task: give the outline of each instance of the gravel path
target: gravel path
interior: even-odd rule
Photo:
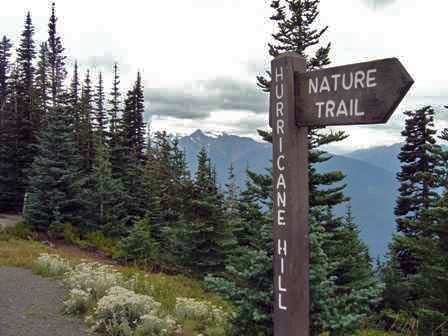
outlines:
[[[87,336],[86,328],[82,320],[69,317],[62,314],[62,303],[65,291],[61,282],[34,275],[30,270],[8,267],[0,267],[0,336]]]
[[[4,214],[0,213],[0,231],[3,229],[14,226],[23,219],[22,217],[18,215]]]

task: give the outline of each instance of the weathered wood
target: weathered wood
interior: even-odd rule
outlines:
[[[366,124],[372,124],[385,123],[407,93],[414,82],[412,78],[397,58],[387,59],[330,68],[304,73],[297,76],[295,85],[296,89],[296,118],[298,126],[320,126]]]
[[[295,112],[296,101],[294,91],[295,74],[305,72],[305,59],[295,53],[286,53],[274,59],[271,64],[272,78],[270,101],[270,113],[273,130],[273,181],[274,219],[273,228],[274,250],[274,332],[274,336],[308,336],[310,327],[309,316],[309,241],[308,222],[309,202],[308,169],[308,131],[306,127],[297,127]]]

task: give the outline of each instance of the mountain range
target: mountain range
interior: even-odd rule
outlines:
[[[395,228],[393,211],[397,194],[398,186],[396,175],[399,169],[399,162],[397,158],[401,144],[395,144],[387,147],[375,147],[356,151],[342,155],[333,155],[332,159],[322,164],[318,165],[317,169],[322,172],[326,171],[341,170],[346,176],[344,182],[347,186],[345,190],[346,195],[350,197],[350,203],[355,220],[359,227],[362,238],[369,247],[372,258],[385,256]],[[249,169],[258,173],[265,173],[271,164],[272,154],[271,144],[257,142],[253,139],[224,133],[220,134],[209,133],[198,130],[188,136],[179,138],[180,146],[185,150],[190,171],[195,173],[197,165],[197,155],[204,146],[208,151],[212,164],[216,166],[219,185],[224,186],[227,181],[229,166],[233,164],[237,183],[240,188],[244,188],[246,180],[246,170]],[[336,208],[337,215],[344,215],[347,205]]]

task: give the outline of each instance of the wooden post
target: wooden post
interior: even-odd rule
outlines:
[[[308,158],[308,127],[297,127],[295,113],[296,107],[295,76],[306,71],[305,59],[296,53],[285,53],[275,58],[271,63],[272,79],[270,101],[270,122],[273,132],[273,213],[274,219],[273,228],[274,250],[274,332],[274,336],[308,336],[310,327],[309,316],[309,239],[308,215],[309,211]]]

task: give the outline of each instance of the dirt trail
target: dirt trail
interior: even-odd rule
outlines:
[[[22,221],[23,218],[20,216],[19,215],[3,214],[0,213],[0,231],[5,228],[9,227],[14,226],[21,221]]]
[[[63,305],[62,303],[65,291],[61,282],[54,280],[45,278],[35,275],[29,270],[10,267],[0,267],[0,336],[85,336],[89,335],[84,324],[81,320],[69,317],[62,314]]]

